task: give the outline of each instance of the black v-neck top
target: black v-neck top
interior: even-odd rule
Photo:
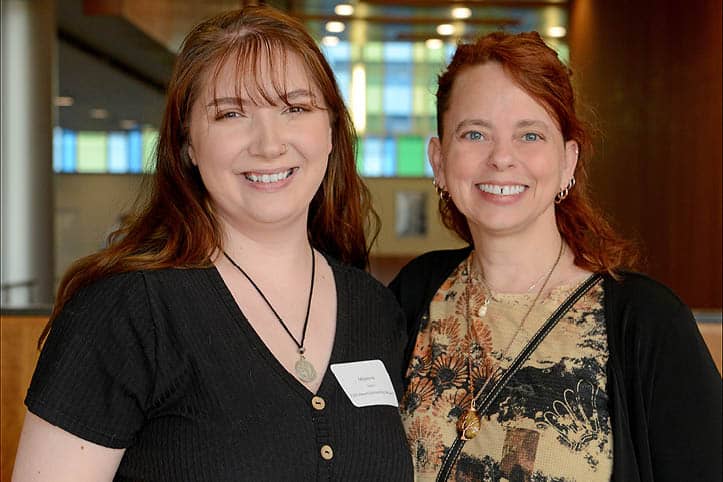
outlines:
[[[115,480],[169,481],[284,480],[404,481],[412,478],[411,460],[397,408],[389,406],[354,407],[328,368],[315,395],[286,371],[248,323],[215,267],[204,269],[172,269],[119,274],[95,283],[77,293],[55,320],[43,350],[25,401],[30,412],[79,437],[107,447],[126,449]],[[337,294],[336,334],[329,364],[377,359],[382,360],[392,380],[398,399],[401,395],[402,354],[406,336],[403,315],[390,292],[364,272],[329,260],[335,279]]]

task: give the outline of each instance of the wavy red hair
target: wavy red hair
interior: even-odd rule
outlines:
[[[222,64],[235,56],[239,81],[237,88],[247,93],[254,89],[267,102],[273,98],[286,99],[282,73],[274,82],[275,93],[264,92],[254,80],[259,68],[269,68],[271,72],[283,72],[286,57],[291,53],[298,56],[306,67],[309,78],[321,93],[330,117],[333,145],[326,173],[321,185],[311,202],[307,224],[309,239],[314,247],[345,263],[362,268],[367,267],[370,246],[378,232],[379,218],[372,208],[369,191],[357,173],[355,162],[356,134],[331,68],[313,39],[299,21],[271,7],[250,6],[213,17],[196,26],[184,40],[170,81],[155,159],[155,174],[151,177],[148,195],[139,197],[134,215],[128,216],[118,231],[112,234],[108,248],[74,262],[61,280],[53,311],[40,341],[47,335],[53,319],[79,289],[99,279],[116,273],[177,267],[190,268],[211,266],[210,256],[222,246],[221,227],[199,173],[188,157],[190,111],[201,90],[210,82],[214,85]]]
[[[438,135],[440,140],[444,134],[443,117],[449,106],[452,89],[457,76],[467,68],[489,62],[498,62],[519,86],[542,105],[557,122],[565,141],[574,140],[579,144],[579,157],[575,172],[576,184],[564,201],[555,205],[557,228],[575,255],[575,265],[593,272],[605,272],[615,275],[619,270],[634,267],[639,256],[633,244],[619,236],[602,214],[593,204],[588,193],[588,176],[586,166],[592,150],[587,126],[578,116],[575,109],[575,97],[571,82],[571,70],[561,62],[554,50],[548,46],[536,32],[513,34],[497,32],[479,38],[475,43],[459,45],[449,66],[438,78],[437,109]],[[439,208],[443,224],[466,242],[474,244],[467,220],[450,198],[439,201]]]

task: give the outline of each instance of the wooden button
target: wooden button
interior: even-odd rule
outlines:
[[[325,401],[322,397],[316,396],[314,396],[311,401],[313,408],[320,411],[324,409],[325,407]]]
[[[324,460],[331,460],[333,457],[333,452],[332,448],[328,445],[323,445],[321,448],[320,452],[321,456]]]

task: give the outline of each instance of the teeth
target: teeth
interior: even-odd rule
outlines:
[[[508,185],[500,186],[502,185],[484,184],[479,184],[478,187],[481,191],[497,195],[506,196],[514,195],[522,193],[527,187],[523,185]]]
[[[286,171],[272,174],[263,174],[259,175],[251,173],[244,173],[245,176],[249,181],[261,183],[265,183],[265,184],[278,182],[287,178],[292,174],[294,169],[293,168]]]

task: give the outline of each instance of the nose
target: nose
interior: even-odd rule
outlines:
[[[249,152],[251,155],[269,159],[274,159],[286,153],[287,145],[283,142],[281,128],[274,120],[271,116],[263,115],[255,115],[249,128],[250,132],[251,140],[249,144]]]
[[[488,157],[488,164],[495,169],[500,170],[505,170],[515,165],[515,155],[512,146],[508,143],[499,141],[494,143]]]

